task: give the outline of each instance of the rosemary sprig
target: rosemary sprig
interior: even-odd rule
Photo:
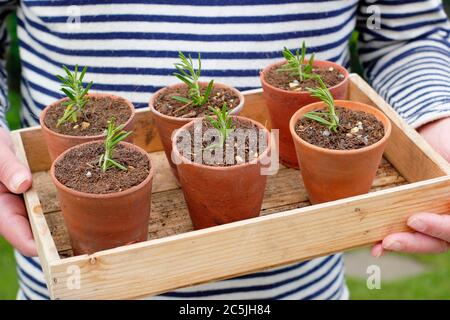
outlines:
[[[314,111],[306,113],[304,117],[318,122],[327,127],[330,131],[337,132],[339,125],[339,118],[336,114],[335,106],[333,97],[327,87],[324,83],[320,77],[318,77],[321,86],[318,88],[307,88],[311,95],[318,98],[325,103],[327,107],[327,111],[318,112]]]
[[[206,118],[207,121],[210,122],[213,127],[218,130],[220,138],[219,146],[223,146],[227,139],[229,135],[233,132],[234,128],[232,122],[232,118],[230,117],[230,113],[227,109],[227,105],[228,104],[224,103],[221,110],[215,108],[209,107],[210,111],[216,116],[212,117],[207,115]]]
[[[174,74],[177,78],[186,84],[189,88],[188,94],[189,98],[177,96],[173,96],[172,98],[183,103],[187,104],[191,104],[194,106],[201,106],[205,104],[208,100],[213,88],[214,80],[210,81],[203,95],[200,87],[199,81],[201,74],[201,56],[199,52],[198,57],[198,68],[196,71],[193,65],[193,61],[191,55],[187,57],[181,52],[179,52],[179,57],[182,62],[175,63],[175,68],[178,70]]]
[[[68,121],[73,122],[77,122],[78,117],[82,114],[85,106],[88,100],[86,96],[93,83],[92,81],[84,88],[82,82],[87,70],[87,66],[84,67],[79,75],[78,65],[76,65],[73,74],[64,64],[62,67],[66,73],[65,78],[64,76],[56,75],[57,79],[61,82],[61,91],[70,99],[62,104],[66,107],[63,116],[57,120],[57,127],[64,123]]]
[[[118,144],[129,136],[132,132],[128,132],[123,129],[125,124],[120,125],[116,127],[114,117],[108,121],[108,126],[106,130],[106,137],[104,141],[105,152],[101,155],[99,161],[99,165],[104,173],[111,167],[116,167],[121,170],[128,170],[125,166],[112,159],[113,152]]]
[[[302,81],[306,79],[315,78],[319,76],[313,73],[314,53],[310,55],[310,58],[307,63],[305,63],[306,51],[307,51],[305,42],[303,40],[301,51],[298,48],[295,53],[295,54],[286,47],[283,48],[282,54],[286,61],[277,71],[280,72],[286,72]]]

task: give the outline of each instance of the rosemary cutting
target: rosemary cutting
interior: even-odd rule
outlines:
[[[177,96],[173,96],[172,98],[183,103],[190,105],[197,106],[201,106],[205,104],[208,100],[213,88],[214,80],[211,80],[203,94],[202,94],[199,81],[201,74],[201,56],[199,52],[198,57],[198,67],[197,71],[194,67],[193,62],[191,55],[187,57],[181,52],[179,52],[179,57],[182,62],[175,63],[175,68],[178,70],[174,74],[176,77],[187,85],[189,89],[188,94],[188,98],[184,97]]]
[[[112,159],[113,153],[118,144],[129,136],[133,131],[128,132],[123,129],[125,124],[120,125],[116,127],[114,118],[108,121],[108,126],[106,130],[106,137],[104,141],[104,145],[105,149],[104,153],[100,156],[99,165],[104,173],[111,167],[115,167],[121,170],[128,170],[125,166]]]
[[[307,118],[318,122],[327,127],[330,131],[337,132],[339,125],[339,118],[336,113],[334,101],[333,97],[328,89],[320,77],[319,76],[320,88],[307,88],[311,95],[318,98],[325,103],[327,107],[327,111],[315,111],[309,112],[305,114],[305,118]]]
[[[286,47],[283,48],[282,54],[286,61],[277,71],[280,72],[285,72],[292,76],[296,77],[301,81],[312,78],[316,78],[319,76],[313,73],[314,53],[310,56],[310,58],[306,64],[305,59],[307,50],[305,42],[303,40],[301,51],[298,48],[295,53],[295,54]]]
[[[82,82],[87,70],[87,66],[84,67],[80,74],[78,66],[76,64],[73,74],[64,64],[62,67],[66,73],[66,76],[56,75],[57,79],[61,82],[61,91],[70,99],[62,104],[65,106],[65,111],[61,118],[58,119],[57,123],[57,127],[66,122],[77,122],[78,117],[83,114],[84,108],[88,100],[86,96],[93,83],[92,81],[84,88]]]
[[[209,107],[210,111],[216,116],[212,117],[207,115],[206,119],[214,128],[218,130],[220,139],[218,146],[223,146],[227,139],[229,135],[233,132],[234,128],[232,122],[232,118],[230,117],[230,113],[227,109],[227,105],[228,104],[224,103],[221,110],[216,108]]]

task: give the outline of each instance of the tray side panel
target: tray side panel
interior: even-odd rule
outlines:
[[[39,126],[12,131],[20,133],[25,152],[27,156],[29,166],[31,171],[34,172],[49,170],[51,163],[46,144],[40,128]],[[149,111],[145,109],[140,109],[136,111],[134,137],[135,141],[134,142],[148,152],[154,152],[163,150],[157,131],[154,125],[154,121]]]
[[[47,147],[39,126],[23,129],[14,131],[21,134],[23,144],[28,160],[29,166],[32,172],[36,172],[48,170],[51,165],[50,158],[48,154]],[[163,149],[151,112],[146,108],[137,110],[136,114],[134,134],[134,142],[148,152],[155,152],[162,151]],[[262,90],[255,90],[245,93],[245,107],[243,111],[243,115],[256,120],[266,125],[270,126],[270,122],[262,95]]]
[[[48,286],[51,286],[52,281],[51,280],[50,269],[49,264],[59,260],[59,256],[45,217],[42,208],[38,195],[33,185],[28,191],[23,194],[24,200],[28,214],[29,220],[37,247]],[[18,158],[23,164],[27,165],[27,159],[20,132],[12,132],[11,134],[12,140],[16,150],[16,154]]]
[[[377,242],[392,232],[408,231],[405,221],[412,212],[422,211],[438,213],[448,212],[450,208],[450,177],[444,177],[424,182],[420,182],[374,193],[338,201],[280,213],[170,237],[101,252],[90,256],[83,256],[65,259],[51,265],[51,272],[57,283],[53,286],[53,296],[59,298],[104,299],[129,298],[169,291],[178,288],[213,280],[227,278],[275,266],[325,255]],[[66,289],[65,284],[68,278],[67,269],[75,265],[81,270],[81,289],[70,291]]]
[[[39,126],[24,129],[16,130],[11,133],[19,133],[22,139],[23,148],[24,148],[30,170],[33,172],[43,171],[49,169],[51,165],[50,159],[45,141]]]
[[[183,195],[172,176],[164,152],[150,153],[154,165],[158,165],[154,181],[155,189],[152,196],[152,209],[149,224],[149,239],[156,239],[192,231],[193,227]],[[286,168],[281,168],[276,175],[267,177],[268,179],[260,215],[266,215],[298,208],[305,207],[310,205],[307,194],[298,171]],[[72,256],[71,246],[58,201],[56,191],[48,172],[33,173],[34,182],[46,219],[59,253],[61,257]],[[387,161],[383,160],[379,168],[371,190],[372,192],[397,186],[407,182],[400,175]],[[158,174],[158,168],[165,168],[161,171],[169,175]]]
[[[241,115],[252,119],[259,122],[269,129],[271,129],[271,123],[270,118],[264,98],[262,89],[257,89],[244,92],[245,102],[244,108]]]
[[[409,182],[421,181],[438,177],[450,174],[450,164],[436,152],[432,148],[420,135],[418,132],[408,125],[384,99],[379,96],[359,75],[352,74],[350,78],[349,99],[359,101],[377,107],[385,113],[390,119],[393,125],[391,139],[385,151],[385,156]]]
[[[377,107],[387,114],[393,124],[393,129],[391,141],[386,150],[386,155],[388,159],[401,173],[410,182],[420,181],[445,175],[450,173],[450,165],[428,145],[424,139],[413,129],[407,125],[403,119],[358,75],[352,74],[350,78],[349,99],[363,102]],[[17,130],[20,132],[30,168],[34,172],[48,170],[51,165],[46,146],[39,127]],[[162,151],[162,146],[151,113],[146,109],[141,109],[136,112],[135,133],[135,143],[149,152]],[[242,115],[256,120],[270,128],[270,120],[261,89],[245,92],[245,105]]]

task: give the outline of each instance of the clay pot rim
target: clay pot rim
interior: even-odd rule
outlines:
[[[179,122],[184,124],[186,121],[190,121],[201,118],[203,117],[189,118],[183,118],[166,115],[156,110],[155,105],[155,101],[157,97],[163,94],[170,88],[173,88],[185,86],[187,85],[183,83],[177,83],[175,84],[169,85],[162,88],[155,92],[151,97],[148,104],[151,112],[169,121]],[[226,84],[214,81],[214,86],[225,87],[229,89],[235,93],[239,97],[240,103],[234,108],[230,112],[230,114],[234,114],[238,112],[243,108],[245,100],[244,95],[240,91],[233,87]],[[209,82],[201,81],[198,83],[202,86],[207,86]]]
[[[66,150],[58,156],[52,164],[50,170],[50,175],[54,183],[58,189],[62,189],[66,192],[78,197],[96,199],[107,199],[127,196],[128,195],[138,190],[148,183],[153,179],[154,173],[155,170],[150,157],[146,151],[139,147],[131,143],[126,142],[122,141],[120,143],[139,152],[147,157],[149,161],[150,166],[150,170],[148,175],[142,182],[137,185],[122,191],[118,192],[111,193],[105,194],[99,194],[83,192],[70,188],[65,185],[58,180],[55,175],[55,164],[67,153],[71,150],[77,148],[87,145],[91,144],[95,144],[102,143],[101,141],[91,141],[84,143],[80,144]]]
[[[271,149],[271,134],[269,130],[264,126],[260,123],[252,119],[246,117],[240,116],[232,116],[233,118],[237,118],[238,120],[249,121],[254,124],[259,128],[264,130],[267,132],[268,142],[268,146],[262,154],[258,155],[258,157],[250,162],[228,166],[213,166],[202,164],[195,163],[185,157],[181,155],[176,147],[176,140],[180,131],[184,129],[185,130],[190,126],[194,125],[194,120],[184,125],[176,131],[172,138],[172,152],[176,152],[176,156],[186,160],[181,163],[195,166],[199,168],[207,169],[211,170],[224,171],[229,170],[235,168],[240,168],[249,166],[257,164],[262,157],[267,157]],[[200,118],[195,118],[203,121],[204,117]]]
[[[391,122],[385,114],[376,108],[366,104],[359,102],[347,100],[335,100],[335,105],[341,107],[348,109],[353,109],[346,106],[342,106],[342,104],[349,104],[357,107],[352,110],[363,111],[370,110],[374,113],[369,112],[382,122],[384,127],[384,136],[380,140],[373,144],[359,149],[343,150],[337,150],[324,148],[316,146],[300,138],[295,131],[295,126],[298,120],[306,113],[310,111],[324,108],[327,106],[322,101],[310,104],[300,109],[291,117],[289,126],[291,134],[297,142],[304,145],[309,148],[319,152],[338,155],[350,155],[363,153],[376,148],[380,145],[384,144],[391,134],[392,128]]]
[[[267,87],[276,92],[294,96],[303,95],[310,95],[309,91],[292,91],[281,89],[270,84],[265,80],[265,75],[269,70],[275,66],[279,66],[280,65],[285,64],[286,60],[281,60],[273,63],[267,66],[262,70],[260,72],[260,80],[263,85]],[[317,66],[320,64],[325,64],[329,65],[334,68],[339,70],[344,76],[341,82],[332,87],[327,88],[331,91],[335,90],[341,86],[345,86],[349,77],[349,73],[346,68],[334,62],[329,61],[325,60],[314,60],[313,66]],[[309,61],[305,59],[305,62]]]
[[[103,133],[99,135],[79,136],[69,135],[58,133],[54,131],[47,127],[44,120],[47,113],[49,109],[62,102],[69,99],[66,97],[58,100],[49,105],[43,109],[40,115],[39,120],[41,129],[52,135],[62,138],[70,139],[73,138],[90,141],[93,139],[103,140],[105,136]],[[132,102],[120,96],[115,95],[107,93],[92,92],[87,94],[87,96],[96,97],[109,97],[115,100],[120,99],[125,101],[131,112],[130,116],[126,122],[124,123],[125,127],[129,125],[134,119],[135,115],[135,108]]]

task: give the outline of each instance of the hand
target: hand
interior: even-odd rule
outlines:
[[[405,232],[388,235],[381,243],[375,245],[372,249],[372,255],[378,257],[382,255],[385,250],[406,252],[413,253],[439,253],[446,252],[450,247],[450,213],[442,215],[427,213],[421,213],[411,216],[407,221],[407,225],[416,232]],[[446,118],[427,124],[418,129],[419,133],[425,138],[430,145],[448,161],[450,162],[450,142],[447,137],[450,137],[450,118]]]
[[[14,247],[20,252],[27,256],[36,256],[37,252],[30,227],[25,206],[21,197],[19,194],[24,192],[31,187],[32,179],[31,174],[28,168],[19,162],[15,155],[11,139],[8,132],[0,127],[0,234]]]

